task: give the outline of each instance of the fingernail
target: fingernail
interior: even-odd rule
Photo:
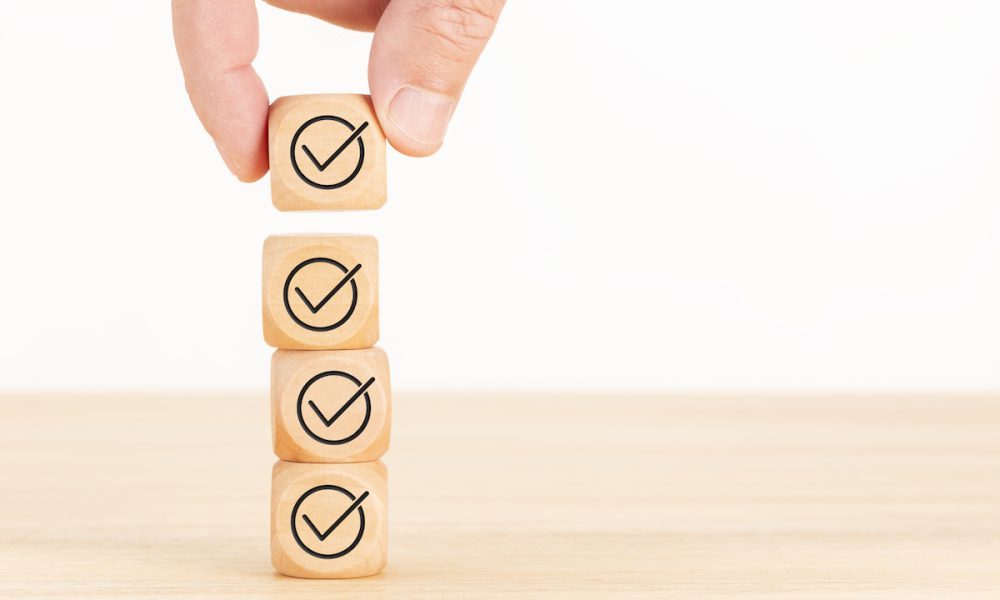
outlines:
[[[240,174],[240,164],[232,158],[228,154],[216,140],[215,144],[220,155],[230,171],[234,175],[238,178]]]
[[[429,145],[438,145],[443,141],[455,104],[451,98],[435,93],[410,87],[404,87],[399,90],[390,103],[388,114],[389,118],[405,135],[418,142]]]

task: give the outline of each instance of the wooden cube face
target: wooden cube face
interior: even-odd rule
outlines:
[[[375,209],[383,205],[386,199],[386,140],[377,119],[369,96],[348,94],[294,96],[279,98],[272,104],[269,117],[269,150],[273,206],[284,211],[309,210]]]
[[[371,236],[325,235],[284,235],[268,237],[264,245],[263,268],[263,322],[265,342],[274,347],[288,349],[354,349],[372,347],[378,339],[378,256],[377,241]]]
[[[384,568],[387,556],[387,470],[381,461],[349,464],[305,464],[278,461],[272,472],[271,549],[272,564],[278,572],[289,576],[311,578],[338,578],[361,577],[376,574]]]
[[[391,402],[388,362],[385,352],[378,347],[360,350],[314,351],[277,350],[272,357],[272,428],[275,453],[281,460],[312,463],[333,463],[366,462],[377,460],[388,450],[390,436]]]

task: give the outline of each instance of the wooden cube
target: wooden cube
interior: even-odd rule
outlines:
[[[272,104],[269,117],[269,150],[273,206],[283,211],[312,210],[372,209],[380,208],[386,202],[386,139],[377,119],[369,96],[350,94],[295,95],[279,98]]]
[[[367,462],[377,460],[389,449],[391,402],[388,362],[385,352],[380,347],[360,350],[315,351],[278,350],[273,353],[271,387],[273,448],[279,459],[286,461],[317,463],[338,463]]]
[[[263,259],[263,328],[266,342],[273,347],[288,349],[354,349],[372,347],[378,339],[378,247],[374,236],[332,235],[289,235],[271,236],[265,241]]]
[[[309,578],[347,578],[374,575],[385,567],[387,556],[387,475],[385,466],[381,461],[347,464],[306,464],[279,461],[273,468],[272,480],[271,527],[271,552],[272,564],[278,572],[289,576]]]

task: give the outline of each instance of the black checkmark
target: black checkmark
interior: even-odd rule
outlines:
[[[346,510],[325,532],[321,533],[307,515],[303,513],[303,519],[319,540],[324,541],[347,517],[347,516],[357,508],[370,493],[365,490]]]
[[[295,287],[295,291],[306,306],[314,314],[318,313],[333,297],[342,287],[348,283],[351,279],[360,269],[362,265],[358,264],[346,274],[322,300],[314,306],[308,299],[299,287]]]
[[[328,420],[323,413],[312,400],[308,401],[309,405],[317,415],[326,427],[330,427],[359,397],[364,394],[371,385],[375,382],[375,378],[372,377],[360,387],[348,401],[331,417]]]
[[[352,143],[358,138],[364,129],[369,125],[367,121],[360,125],[357,129],[353,131],[346,141],[338,148],[321,164],[305,144],[302,145],[302,149],[320,172],[322,172]]]

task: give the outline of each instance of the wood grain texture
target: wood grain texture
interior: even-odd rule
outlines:
[[[271,512],[271,561],[276,570],[285,575],[308,578],[346,578],[371,576],[382,570],[386,564],[388,504],[387,469],[381,461],[344,464],[308,464],[278,461],[273,468]]]
[[[316,210],[376,209],[385,204],[387,193],[386,158],[386,138],[375,115],[370,96],[354,94],[315,94],[277,98],[271,107],[269,117],[269,156],[272,200],[275,207],[283,211]]]
[[[1000,398],[983,396],[895,397],[704,397],[395,394],[393,448],[385,457],[391,475],[389,563],[381,575],[359,580],[313,581],[277,576],[269,563],[268,530],[271,457],[266,395],[39,395],[0,397],[0,597],[21,598],[430,598],[871,598],[1000,598]]]
[[[316,351],[276,350],[272,356],[271,381],[272,436],[275,455],[285,461],[317,463],[367,462],[379,459],[389,449],[391,429],[391,388],[387,355],[380,347],[356,350]]]
[[[264,339],[271,347],[286,349],[322,350],[370,348],[379,338],[378,269],[378,244],[375,237],[364,235],[320,234],[271,235],[265,240],[263,251],[262,306]]]

